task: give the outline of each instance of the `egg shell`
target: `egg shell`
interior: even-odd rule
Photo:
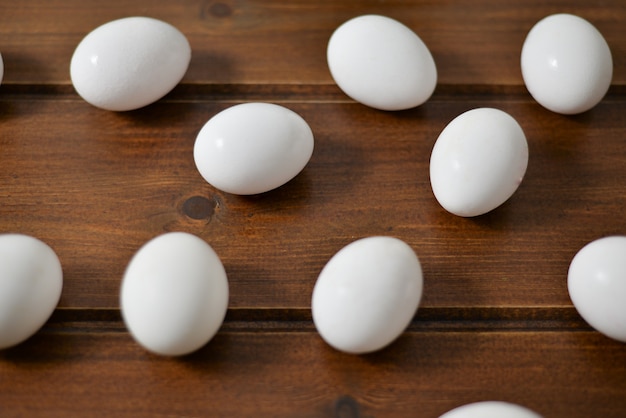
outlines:
[[[418,35],[406,26],[394,19],[378,15],[364,15],[349,20],[337,28],[332,35],[327,46],[327,61],[332,77],[343,92],[358,102],[376,109],[393,111],[412,108],[420,105],[427,101],[434,91],[437,81],[437,69],[433,58],[428,48]]]
[[[314,147],[314,138],[310,127],[300,115],[282,106],[269,103],[245,103],[230,107],[213,116],[201,129],[196,139],[194,147],[194,158],[197,169],[205,180],[216,188],[229,193],[241,195],[259,194],[276,188],[286,183],[302,171],[311,157]]]
[[[0,84],[2,83],[4,74],[4,65],[2,56],[0,53]]]
[[[50,317],[59,302],[63,285],[63,274],[61,264],[55,252],[45,243],[31,236],[20,234],[1,234],[0,239],[0,349],[14,346],[26,340],[38,331]]]
[[[526,418],[543,418],[531,410],[516,404],[499,401],[484,401],[464,405],[456,408],[440,416],[440,418]]]
[[[183,232],[170,232],[152,239],[139,249],[130,262],[123,277],[121,288],[121,310],[124,321],[131,334],[137,342],[148,350],[161,355],[176,356],[187,354],[201,348],[216,334],[224,319],[228,303],[228,283],[225,270],[217,254],[207,243],[197,236]]]
[[[168,93],[180,82],[187,70],[191,57],[191,48],[185,36],[173,26],[165,22],[147,17],[129,17],[109,22],[93,30],[78,45],[71,59],[70,70],[71,79],[75,89],[84,100],[97,107],[113,111],[127,111],[143,107],[156,101]]]
[[[626,236],[608,236],[593,241],[584,246],[574,257],[570,264],[568,272],[568,289],[570,297],[577,311],[593,328],[609,337],[622,342],[626,342]]]
[[[536,23],[528,34],[524,42],[521,55],[521,70],[526,87],[536,101],[549,110],[563,114],[577,114],[593,108],[605,95],[611,84],[613,69],[612,55],[608,45],[601,33],[589,22],[578,16],[563,13],[548,16]]]
[[[391,237],[374,236],[354,241],[340,250],[330,259],[321,272],[315,284],[312,296],[312,314],[315,326],[323,339],[330,345],[338,350],[355,354],[366,353],[379,350],[393,342],[406,328],[416,313],[422,295],[423,279],[420,262],[411,247],[399,239]]]
[[[433,192],[437,200],[444,209],[458,216],[469,217],[481,215],[494,209],[502,204],[514,194],[524,177],[528,163],[528,145],[523,130],[514,118],[501,110],[490,108],[478,108],[463,113],[450,122],[441,133],[436,141],[431,154],[430,165],[430,179]]]

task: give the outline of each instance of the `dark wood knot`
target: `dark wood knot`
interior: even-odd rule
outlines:
[[[335,401],[334,416],[337,418],[360,418],[359,406],[356,400],[351,397],[346,395],[347,396],[342,396]]]
[[[183,204],[182,209],[183,213],[190,218],[198,220],[207,219],[212,217],[218,204],[217,199],[209,199],[205,197],[201,196],[192,196],[186,200]]]
[[[232,15],[232,10],[231,6],[225,3],[220,2],[216,2],[211,4],[208,9],[209,12],[212,16],[220,18],[228,17]]]

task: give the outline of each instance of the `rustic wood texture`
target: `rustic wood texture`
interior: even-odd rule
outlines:
[[[6,69],[0,91],[0,232],[22,232],[44,240],[59,254],[64,270],[64,289],[58,309],[42,331],[22,345],[0,352],[0,416],[299,416],[370,417],[413,416],[433,418],[458,405],[491,398],[519,402],[548,417],[622,417],[626,415],[626,344],[616,343],[590,329],[573,309],[566,287],[567,268],[574,254],[586,243],[601,236],[626,233],[626,4],[622,1],[369,1],[131,1],[30,0],[0,3],[0,48]],[[142,243],[165,231],[188,231],[209,241],[224,263],[230,282],[229,314],[216,339],[192,356],[167,360],[148,354],[132,341],[119,317],[119,283],[129,260]],[[425,278],[424,298],[416,318],[398,342],[374,355],[350,356],[333,351],[316,334],[309,312],[311,291],[321,268],[336,251],[355,239],[372,235],[392,235],[409,242],[421,259]],[[68,75],[72,50],[89,31],[111,19],[143,14],[171,22],[188,36],[194,55],[182,83],[164,99],[143,109],[119,114],[88,106],[74,91]],[[230,105],[251,101],[281,103],[302,115],[315,133],[315,152],[303,172],[283,187],[258,196],[240,197],[217,191],[200,178],[193,161],[193,143],[200,128],[212,116]],[[527,135],[530,152],[529,168],[521,187],[506,204],[485,216],[469,219],[453,216],[438,206],[429,184],[428,165],[432,146],[444,126],[461,112],[484,105],[505,110],[517,119]],[[381,112],[352,102],[333,83],[324,57],[328,38],[341,22],[364,13],[379,13],[398,19],[416,31],[432,51],[440,75],[434,96],[419,108],[401,112]],[[614,81],[606,98],[592,110],[576,117],[553,114],[532,101],[523,84],[518,58],[525,35],[538,19],[555,12],[573,12],[591,21],[605,36],[614,58]]]
[[[524,38],[534,23],[548,14],[562,12],[580,14],[595,24],[609,42],[615,61],[615,83],[623,85],[626,80],[626,46],[623,38],[624,4],[622,0],[607,0],[590,2],[566,0],[519,0],[500,2],[492,0],[460,1],[378,1],[374,0],[322,1],[217,1],[182,0],[177,2],[112,0],[105,2],[94,0],[24,0],[19,2],[4,1],[0,7],[2,54],[7,54],[8,80],[20,83],[69,83],[69,60],[77,43],[93,28],[112,19],[134,15],[146,15],[166,20],[181,29],[189,39],[193,50],[193,60],[184,81],[191,83],[272,83],[315,84],[332,82],[325,61],[326,44],[334,29],[346,20],[359,14],[378,13],[398,19],[413,28],[428,45],[438,63],[439,83],[444,84],[520,85],[519,55]]]
[[[222,332],[202,350],[182,359],[161,358],[148,354],[121,332],[40,334],[18,348],[0,353],[1,395],[0,413],[5,417],[30,416],[121,416],[171,416],[372,417],[436,417],[457,406],[481,399],[505,399],[542,412],[545,417],[594,417],[621,418],[626,407],[623,382],[626,371],[626,351],[621,343],[607,341],[596,333],[584,332],[408,332],[386,350],[366,356],[352,356],[332,350],[310,332]]]
[[[398,113],[379,112],[354,103],[298,101],[283,103],[307,119],[316,136],[316,148],[309,165],[294,181],[277,190],[254,197],[238,197],[214,190],[200,177],[193,161],[193,142],[200,127],[212,115],[233,103],[167,100],[138,111],[120,114],[95,109],[78,99],[48,100],[10,95],[0,100],[5,109],[1,142],[4,159],[2,169],[4,181],[0,204],[2,229],[39,236],[57,251],[65,269],[65,285],[60,307],[117,307],[119,282],[131,255],[147,240],[165,231],[184,230],[205,238],[221,256],[230,279],[232,307],[309,307],[311,290],[321,268],[336,251],[354,239],[370,235],[394,235],[407,241],[417,252],[423,264],[426,280],[423,306],[561,306],[570,304],[566,288],[567,267],[577,250],[596,237],[623,232],[626,185],[623,163],[626,159],[626,126],[620,117],[626,112],[626,103],[609,99],[590,113],[573,118],[555,115],[518,96],[475,98],[470,96],[436,97],[422,108]],[[488,215],[471,220],[445,213],[432,194],[428,174],[430,151],[444,124],[466,109],[484,105],[500,108],[514,116],[525,129],[531,153],[526,178],[510,201]]]

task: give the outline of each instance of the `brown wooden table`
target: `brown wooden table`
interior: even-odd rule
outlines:
[[[22,232],[42,239],[58,253],[64,269],[64,289],[59,306],[44,328],[24,344],[0,352],[0,416],[120,416],[435,417],[463,403],[493,399],[520,403],[548,417],[626,417],[626,346],[594,332],[575,312],[566,290],[567,269],[574,254],[586,243],[605,235],[626,233],[626,8],[624,0],[588,1],[299,1],[163,1],[3,0],[0,5],[0,49],[6,66],[0,91],[0,232]],[[204,238],[220,255],[229,276],[231,297],[226,321],[217,336],[197,353],[176,359],[153,356],[136,344],[125,329],[119,312],[119,284],[129,259],[144,242],[166,231],[186,231]],[[355,239],[372,235],[393,235],[408,242],[420,257],[426,279],[421,307],[407,331],[394,344],[376,354],[356,356],[336,352],[322,341],[311,322],[310,295],[320,269],[337,250]],[[88,32],[107,21],[133,15],[153,16],[177,26],[188,38],[194,51],[190,67],[180,86],[159,102],[137,111],[114,113],[91,107],[75,93],[68,76],[72,50]],[[316,140],[314,155],[304,171],[286,186],[259,196],[240,197],[217,191],[202,179],[194,166],[192,148],[198,131],[211,116],[233,104],[252,101],[277,102],[301,114],[310,125]],[[521,187],[505,205],[484,216],[466,220],[444,212],[429,188],[428,164],[433,143],[445,125],[461,112],[483,105],[509,111],[526,131],[530,152],[529,168]],[[374,12],[398,19],[416,31],[432,51],[440,75],[434,97],[416,109],[399,112],[376,111],[347,99],[331,79],[325,59],[326,43],[335,28],[350,17]],[[519,59],[523,39],[536,20],[555,12],[575,13],[592,22],[604,35],[614,55],[614,79],[608,95],[595,109],[577,116],[562,116],[546,110],[532,100],[522,81]]]

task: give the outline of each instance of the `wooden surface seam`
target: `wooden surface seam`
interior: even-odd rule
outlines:
[[[553,332],[592,331],[591,327],[582,320],[574,308],[526,307],[481,307],[479,308],[421,308],[408,326],[405,332],[478,332],[535,332],[548,331]],[[238,308],[228,310],[220,332],[316,332],[309,309],[278,309]],[[67,332],[127,332],[119,309],[112,309],[67,308],[56,310],[42,331],[50,333]]]

